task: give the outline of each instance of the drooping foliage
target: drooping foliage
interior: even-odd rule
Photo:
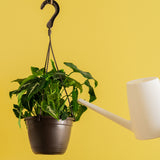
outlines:
[[[58,120],[60,119],[64,120],[68,117],[73,117],[75,121],[78,121],[83,113],[85,112],[87,108],[77,102],[79,93],[83,93],[83,86],[88,87],[88,93],[90,98],[89,101],[91,102],[95,100],[96,96],[94,91],[94,87],[98,85],[98,83],[92,76],[89,72],[85,72],[77,68],[73,63],[69,63],[65,62],[64,64],[72,69],[72,73],[66,74],[64,70],[57,71],[52,60],[52,70],[46,73],[45,74],[44,68],[40,69],[36,67],[31,67],[32,75],[29,76],[23,79],[17,79],[13,81],[19,84],[18,90],[14,90],[9,93],[11,99],[13,95],[17,95],[18,104],[13,104],[13,111],[15,115],[19,120],[19,126],[20,124],[20,120],[26,117],[42,115],[49,115],[53,117]],[[86,80],[82,83],[81,83],[71,77],[72,74],[76,73],[76,72],[82,75]],[[95,85],[93,87],[90,82],[90,80],[93,80]],[[65,90],[67,90],[68,93],[67,96]],[[70,99],[70,103],[68,103],[68,98]]]

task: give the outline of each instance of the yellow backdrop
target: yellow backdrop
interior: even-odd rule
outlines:
[[[82,69],[91,72],[98,81],[99,85],[96,90],[98,99],[93,103],[102,107],[129,120],[129,112],[127,103],[126,88],[126,82],[131,80],[140,78],[160,75],[160,0],[98,0],[58,0],[61,10],[59,15],[55,22],[52,36],[54,49],[59,66],[63,68],[63,62],[65,61],[74,63]],[[81,120],[73,125],[70,141],[67,151],[64,155],[56,156],[33,155],[30,147],[26,128],[23,121],[21,130],[18,126],[17,121],[12,112],[12,105],[15,100],[9,100],[8,92],[17,86],[10,82],[17,78],[27,76],[30,72],[30,65],[42,67],[44,64],[44,59],[47,50],[48,40],[46,24],[50,18],[54,11],[52,6],[48,5],[41,11],[40,6],[43,0],[2,0],[0,6],[0,72],[1,70],[0,86],[0,160],[52,160],[50,159],[58,160],[117,160],[121,159],[126,160],[160,160],[160,139],[141,141],[135,139],[134,134],[109,120],[94,112],[89,110],[82,116]],[[83,94],[82,98],[86,98]]]

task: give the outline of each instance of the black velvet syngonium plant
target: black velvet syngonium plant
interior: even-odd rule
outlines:
[[[32,75],[28,76],[27,78],[14,80],[13,82],[18,82],[19,86],[17,90],[14,90],[9,93],[11,99],[11,97],[16,94],[18,103],[13,105],[13,111],[15,115],[19,120],[17,121],[20,127],[20,120],[27,117],[34,116],[38,116],[40,115],[45,116],[49,115],[58,120],[60,119],[64,120],[68,117],[73,117],[75,121],[78,121],[83,113],[87,108],[77,102],[79,93],[83,93],[83,86],[88,87],[88,91],[90,99],[88,100],[91,102],[95,100],[96,96],[93,88],[99,84],[92,76],[89,72],[85,72],[79,69],[72,63],[64,62],[64,64],[72,69],[72,72],[67,75],[63,69],[57,71],[52,60],[52,68],[49,72],[45,72],[44,68],[40,69],[36,67],[31,67]],[[71,77],[72,74],[76,73],[76,72],[81,74],[86,80],[82,83],[81,83]],[[94,87],[91,85],[90,80],[94,80]],[[67,90],[68,94],[66,96],[65,92]],[[67,102],[69,97],[69,103]]]

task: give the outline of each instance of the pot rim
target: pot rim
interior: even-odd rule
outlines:
[[[58,120],[51,116],[32,116],[24,118],[24,121],[28,120],[39,119],[52,119],[56,121],[63,121],[70,120],[74,122],[74,118],[72,117],[66,117],[68,118],[64,120],[60,119]]]

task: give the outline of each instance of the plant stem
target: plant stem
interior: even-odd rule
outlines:
[[[73,70],[72,72],[68,74],[68,77],[73,73],[75,72]]]

